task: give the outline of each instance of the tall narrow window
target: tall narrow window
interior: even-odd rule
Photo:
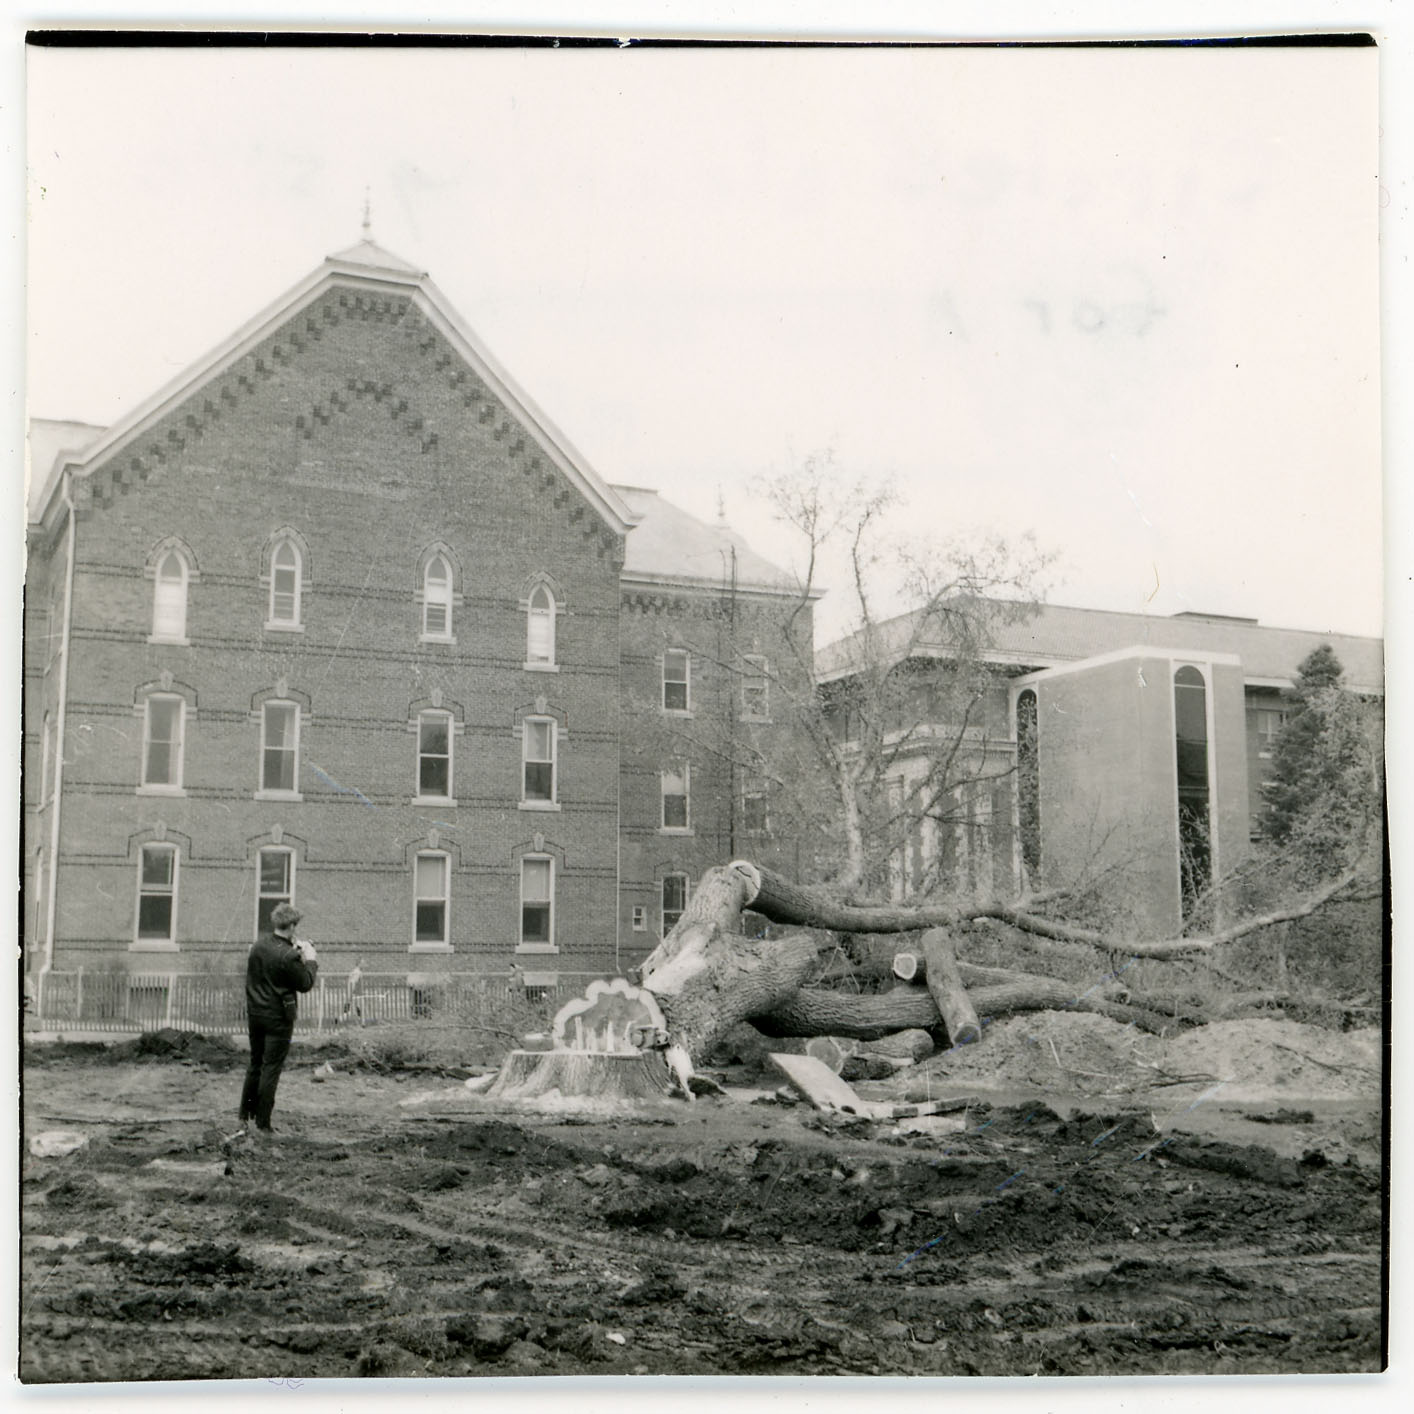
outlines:
[[[1179,667],[1174,676],[1174,688],[1179,847],[1183,915],[1186,920],[1211,880],[1211,838],[1209,796],[1209,760],[1205,680],[1197,667]]]
[[[271,913],[279,903],[294,903],[294,856],[288,848],[266,848],[259,851],[257,870],[257,906],[256,929],[257,936],[270,930]]]
[[[533,944],[552,945],[554,940],[553,922],[554,896],[553,862],[550,858],[526,857],[521,862],[521,917],[520,940],[522,945]]]
[[[661,933],[664,938],[679,921],[686,907],[688,892],[688,882],[686,874],[676,873],[664,876],[661,885]]]
[[[414,877],[415,899],[414,944],[447,944],[449,939],[448,926],[449,898],[449,860],[447,855],[439,853],[419,853],[415,859]]]
[[[768,798],[766,791],[758,790],[746,790],[743,796],[742,825],[745,834],[766,834],[769,829]]]
[[[269,614],[269,625],[277,627],[296,627],[300,625],[302,565],[299,550],[291,540],[285,539],[276,546],[271,561],[271,580]]]
[[[662,673],[662,706],[665,711],[676,712],[687,712],[690,707],[690,654],[684,650],[670,650],[664,653]]]
[[[418,720],[418,795],[425,798],[450,799],[452,795],[452,719],[445,712],[422,712]]]
[[[689,767],[683,763],[662,772],[660,779],[662,810],[661,817],[662,829],[685,830],[689,828],[690,818],[689,795]]]
[[[173,941],[177,890],[177,849],[173,846],[162,844],[142,846],[139,867],[136,937],[138,942],[169,942]]]
[[[1041,863],[1041,827],[1039,798],[1038,705],[1035,690],[1025,689],[1017,696],[1016,707],[1017,773],[1018,820],[1022,860],[1032,885],[1038,880]]]
[[[1287,714],[1285,710],[1268,708],[1256,708],[1254,712],[1259,757],[1266,760],[1275,754],[1276,742],[1286,724]]]
[[[768,721],[770,712],[769,695],[769,667],[767,658],[757,655],[748,655],[745,659],[745,665],[742,677],[742,714],[747,720]]]
[[[179,697],[154,695],[146,699],[144,721],[143,766],[141,785],[145,788],[180,789],[182,782],[182,740],[185,701]]]
[[[424,570],[423,583],[423,618],[422,633],[425,638],[448,639],[452,637],[452,574],[446,559],[440,554],[435,554],[428,562]]]
[[[295,793],[298,776],[298,751],[299,709],[297,703],[273,700],[264,703],[262,718],[262,755],[260,785],[261,791]]]
[[[538,584],[531,593],[528,606],[527,629],[527,663],[536,666],[554,666],[556,659],[556,606],[554,598],[546,585]]]
[[[153,639],[182,641],[186,634],[188,571],[184,557],[175,550],[169,550],[158,563],[155,574],[152,633]]]
[[[553,719],[527,718],[523,725],[523,801],[553,803],[556,798],[556,724]]]

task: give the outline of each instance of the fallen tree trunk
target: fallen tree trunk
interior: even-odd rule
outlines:
[[[987,918],[999,920],[1033,935],[1083,945],[1136,958],[1167,960],[1208,952],[1276,924],[1307,917],[1358,878],[1358,869],[1351,869],[1297,905],[1251,918],[1207,937],[1190,937],[1151,941],[1118,938],[1075,925],[1054,922],[1009,904],[997,902],[963,907],[933,904],[878,906],[853,905],[837,901],[823,891],[795,884],[766,869],[758,869],[760,884],[751,908],[774,922],[803,925],[851,933],[901,933],[936,927],[952,927],[965,920]]]
[[[978,1017],[964,987],[951,937],[944,929],[934,928],[925,933],[921,941],[922,957],[927,969],[927,988],[943,1019],[949,1042],[953,1045],[972,1044],[981,1038],[981,1027]]]
[[[769,1010],[747,1016],[754,1026],[768,1036],[807,1036],[830,1035],[872,1041],[896,1031],[914,1027],[932,1030],[944,1025],[937,1003],[926,988],[901,985],[888,992],[867,996],[804,987]],[[1157,1035],[1175,1027],[1174,1018],[1093,995],[1077,997],[1072,986],[1051,979],[1027,978],[1021,981],[975,988],[970,995],[983,1026],[1001,1016],[1022,1011],[1047,1010],[1092,1012]]]

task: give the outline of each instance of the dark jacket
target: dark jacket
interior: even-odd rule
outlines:
[[[247,1012],[250,1019],[270,1029],[292,1029],[297,1015],[297,993],[309,991],[314,986],[318,968],[317,962],[307,964],[291,942],[267,932],[262,934],[252,946],[248,956],[246,979]]]

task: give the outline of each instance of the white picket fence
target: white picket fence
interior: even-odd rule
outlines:
[[[29,998],[27,1022],[29,1029],[138,1032],[170,1028],[214,1034],[243,1034],[246,1028],[244,981],[241,977],[169,973],[125,974],[78,971],[46,973],[35,979]],[[508,973],[450,973],[432,980],[411,982],[405,974],[364,973],[357,998],[352,998],[347,977],[319,978],[313,991],[301,997],[296,1032],[325,1031],[344,1021],[368,1024],[452,1020],[470,1024],[524,1023],[528,1014],[549,1021],[564,1002],[580,994],[603,973],[561,974],[553,986],[527,987]]]

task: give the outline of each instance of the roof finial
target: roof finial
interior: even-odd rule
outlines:
[[[366,187],[362,223],[363,238],[367,241],[371,241],[371,205],[368,186]]]

